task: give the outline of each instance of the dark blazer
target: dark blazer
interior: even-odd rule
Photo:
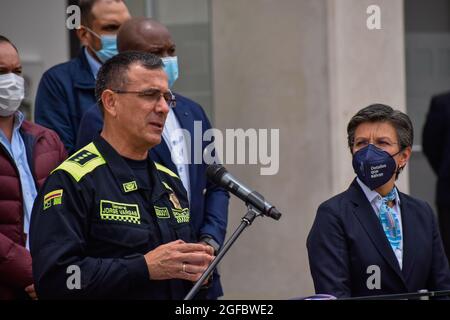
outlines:
[[[209,235],[217,242],[222,245],[224,241],[226,231],[228,212],[229,194],[225,190],[214,185],[207,181],[206,174],[207,164],[203,162],[200,164],[194,164],[194,122],[197,121],[202,127],[201,134],[212,127],[203,109],[200,105],[189,99],[178,94],[175,94],[177,103],[173,110],[182,128],[188,130],[191,136],[192,141],[191,146],[192,164],[189,165],[190,189],[190,201],[191,221],[199,239],[204,235]],[[91,107],[81,119],[77,141],[77,149],[91,142],[96,135],[101,131],[103,125],[103,121],[98,105]],[[176,165],[173,163],[169,149],[163,138],[161,143],[150,150],[150,155],[153,160],[167,167],[177,173]],[[222,290],[218,279],[219,275],[215,274],[217,283],[210,292],[209,297],[214,298],[222,295]],[[202,157],[203,155],[203,150],[212,142],[202,142]]]
[[[415,292],[421,289],[436,290],[450,290],[450,269],[443,248],[436,221],[431,208],[427,203],[399,192],[403,234],[403,268],[401,269],[377,216],[355,178],[348,190],[328,200],[320,205],[313,225],[307,240],[307,245],[310,267],[316,293],[330,294],[338,297],[361,296]],[[367,281],[374,271],[368,272],[368,267],[374,265],[379,267],[381,278],[381,284],[380,289],[368,289]]]
[[[40,81],[36,96],[35,109],[35,122],[45,127],[52,129],[58,134],[70,155],[74,150],[79,124],[84,113],[96,102],[95,97],[95,80],[86,57],[83,50],[81,50],[79,56],[67,62],[55,66],[46,71],[43,75]]]
[[[438,95],[432,98],[423,131],[422,139],[423,151],[438,178],[436,192],[436,204],[439,206],[450,207],[450,120],[450,92],[444,94]]]

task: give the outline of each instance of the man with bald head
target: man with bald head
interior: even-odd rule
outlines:
[[[178,128],[188,130],[194,142],[194,122],[199,120],[202,124],[202,136],[205,131],[211,128],[210,122],[201,106],[195,102],[175,92],[176,106],[170,109],[165,123],[162,142],[150,150],[150,155],[153,160],[167,167],[179,175],[187,192],[190,205],[191,219],[197,238],[212,246],[217,253],[224,241],[227,223],[229,195],[225,190],[208,182],[206,178],[207,163],[194,164],[188,156],[194,154],[194,144],[188,144]],[[156,20],[148,18],[132,18],[124,23],[118,31],[117,41],[119,52],[132,51],[142,51],[154,54],[162,58],[169,83],[169,87],[172,87],[178,76],[178,70],[177,57],[175,56],[176,46],[167,28]],[[91,142],[98,135],[102,128],[103,120],[100,108],[95,104],[83,117],[81,121],[77,141],[77,148],[81,148]],[[201,292],[202,298],[215,299],[223,295],[219,274],[214,272],[208,291]],[[202,153],[207,145],[205,141],[202,146]]]
[[[131,16],[123,0],[79,0],[78,4],[81,14],[81,24],[76,32],[82,46],[81,51],[77,57],[67,62],[54,66],[45,72],[40,82],[36,96],[35,115],[35,122],[57,132],[69,153],[74,151],[75,144],[80,120],[83,115],[95,102],[95,81],[98,71],[103,63],[117,53],[116,35],[119,28]],[[66,27],[62,24],[61,28]]]
[[[171,57],[175,55],[176,47],[168,30],[164,25],[153,19],[141,17],[134,18],[125,23],[123,27],[119,30],[118,41],[118,50],[121,51],[134,50],[150,52],[161,57]]]

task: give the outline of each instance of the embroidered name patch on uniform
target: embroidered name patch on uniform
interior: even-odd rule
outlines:
[[[139,208],[137,204],[129,204],[114,202],[106,200],[100,200],[100,218],[103,220],[107,220],[120,221],[132,223],[139,224],[141,223],[140,218]]]
[[[62,202],[63,189],[57,189],[59,190],[55,190],[48,193],[44,196],[44,207],[43,209],[45,210],[49,208],[53,205],[60,205]]]
[[[164,219],[170,218],[169,211],[167,207],[160,207],[154,206],[156,216],[159,218]]]
[[[177,222],[178,223],[188,223],[190,220],[190,215],[189,208],[179,209],[173,208],[172,211]]]

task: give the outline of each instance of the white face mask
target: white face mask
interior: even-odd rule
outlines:
[[[9,73],[0,75],[0,116],[7,117],[15,113],[15,112],[19,107],[24,97],[24,78],[13,73]]]

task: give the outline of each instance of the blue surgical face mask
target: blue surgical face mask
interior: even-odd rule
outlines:
[[[118,54],[117,43],[117,36],[115,35],[99,35],[87,27],[85,27],[88,31],[101,40],[102,48],[98,51],[91,48],[95,53],[99,60],[103,63],[107,61],[109,59]]]
[[[397,166],[393,157],[402,151],[400,151],[392,156],[387,152],[379,148],[372,144],[370,144],[365,147],[357,151],[353,156],[352,164],[355,172],[360,180],[368,187],[372,190],[382,186],[389,181],[396,172]]]
[[[169,87],[171,89],[178,77],[179,72],[178,69],[177,56],[172,56],[174,57],[165,57],[161,58],[164,64],[164,70],[168,77]]]

